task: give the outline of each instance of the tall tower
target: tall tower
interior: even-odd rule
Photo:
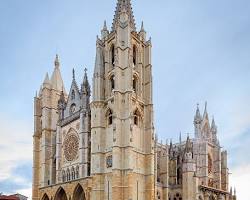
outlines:
[[[47,73],[43,83],[40,89],[39,95],[35,97],[34,102],[34,124],[33,147],[33,199],[39,199],[39,187],[44,187],[56,183],[56,165],[54,161],[54,157],[56,153],[56,134],[57,122],[59,117],[57,111],[58,99],[59,101],[61,90],[65,91],[64,86],[59,67],[60,67],[58,56],[56,56],[55,63],[55,67],[51,79]]]
[[[129,199],[133,200],[144,199],[149,200],[154,199],[155,184],[154,180],[154,132],[153,117],[152,84],[151,45],[151,41],[146,41],[146,33],[142,24],[141,30],[137,33],[130,0],[118,0],[111,31],[107,30],[106,21],[101,32],[102,36],[101,39],[97,38],[96,47],[96,60],[93,81],[93,100],[91,104],[91,174],[93,177],[93,182],[92,199]]]

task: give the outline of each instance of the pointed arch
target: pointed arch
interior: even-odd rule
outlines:
[[[73,199],[71,200],[86,200],[85,195],[85,193],[83,187],[79,184],[78,183],[73,193]]]
[[[133,63],[135,67],[137,63],[137,49],[136,45],[133,45]]]
[[[66,182],[66,174],[64,170],[62,170],[62,182]]]
[[[108,125],[112,125],[113,123],[113,112],[110,108],[108,109],[107,110],[106,115],[107,123]]]
[[[110,52],[111,62],[111,66],[114,67],[115,63],[115,47],[113,43],[110,48]]]
[[[49,198],[47,194],[45,193],[42,198],[41,200],[49,200]]]
[[[57,191],[55,196],[55,200],[67,200],[67,196],[65,190],[61,187],[59,187]]]
[[[75,168],[73,166],[71,169],[71,176],[72,178],[70,179],[75,180],[76,176],[75,178]]]
[[[134,74],[133,77],[132,83],[133,91],[136,93],[138,93],[139,89],[139,79],[138,75]]]

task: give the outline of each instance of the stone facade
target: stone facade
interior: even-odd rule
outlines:
[[[130,0],[118,0],[117,6],[111,30],[107,30],[106,21],[101,32],[101,38],[97,38],[96,45],[96,59],[93,80],[92,100],[90,103],[90,86],[86,69],[80,89],[76,81],[74,69],[70,92],[66,93],[60,71],[60,63],[57,55],[55,61],[55,68],[51,79],[47,74],[38,95],[34,100],[34,107],[33,166],[33,200],[112,200],[195,200],[208,200],[212,199],[229,200],[235,200],[237,196],[228,191],[228,178],[227,155],[226,151],[222,151],[217,136],[217,129],[214,119],[210,125],[206,108],[202,118],[198,107],[194,118],[195,138],[191,139],[189,137],[184,141],[180,140],[178,144],[160,144],[154,133],[152,90],[151,39],[147,40],[146,33],[142,24],[141,29],[137,33]]]

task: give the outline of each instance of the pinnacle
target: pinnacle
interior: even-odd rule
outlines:
[[[136,31],[135,21],[132,8],[131,3],[131,1],[129,0],[118,0],[117,3],[115,14],[113,21],[112,30],[114,31],[116,28],[115,27],[119,20],[120,14],[124,12],[128,15],[129,19],[130,23],[129,21],[131,27],[133,31]]]
[[[43,83],[46,84],[50,84],[50,82],[48,72],[47,72]]]
[[[56,54],[55,63],[55,67],[58,68],[59,68],[60,65],[59,58],[58,54]]]

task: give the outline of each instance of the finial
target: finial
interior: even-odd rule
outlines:
[[[59,58],[58,54],[56,54],[55,63],[55,67],[57,67],[57,69],[60,65]]]
[[[140,32],[145,32],[144,27],[144,23],[143,20],[141,24],[141,28]]]
[[[207,113],[207,100],[205,103],[205,110]]]
[[[75,80],[75,72],[74,67],[72,71],[73,80]]]
[[[104,23],[103,30],[105,30],[106,32],[107,28],[106,19],[105,21],[104,19]]]
[[[181,144],[182,138],[182,133],[180,131],[179,140],[180,145]]]
[[[234,187],[234,196],[236,196],[236,187]]]

